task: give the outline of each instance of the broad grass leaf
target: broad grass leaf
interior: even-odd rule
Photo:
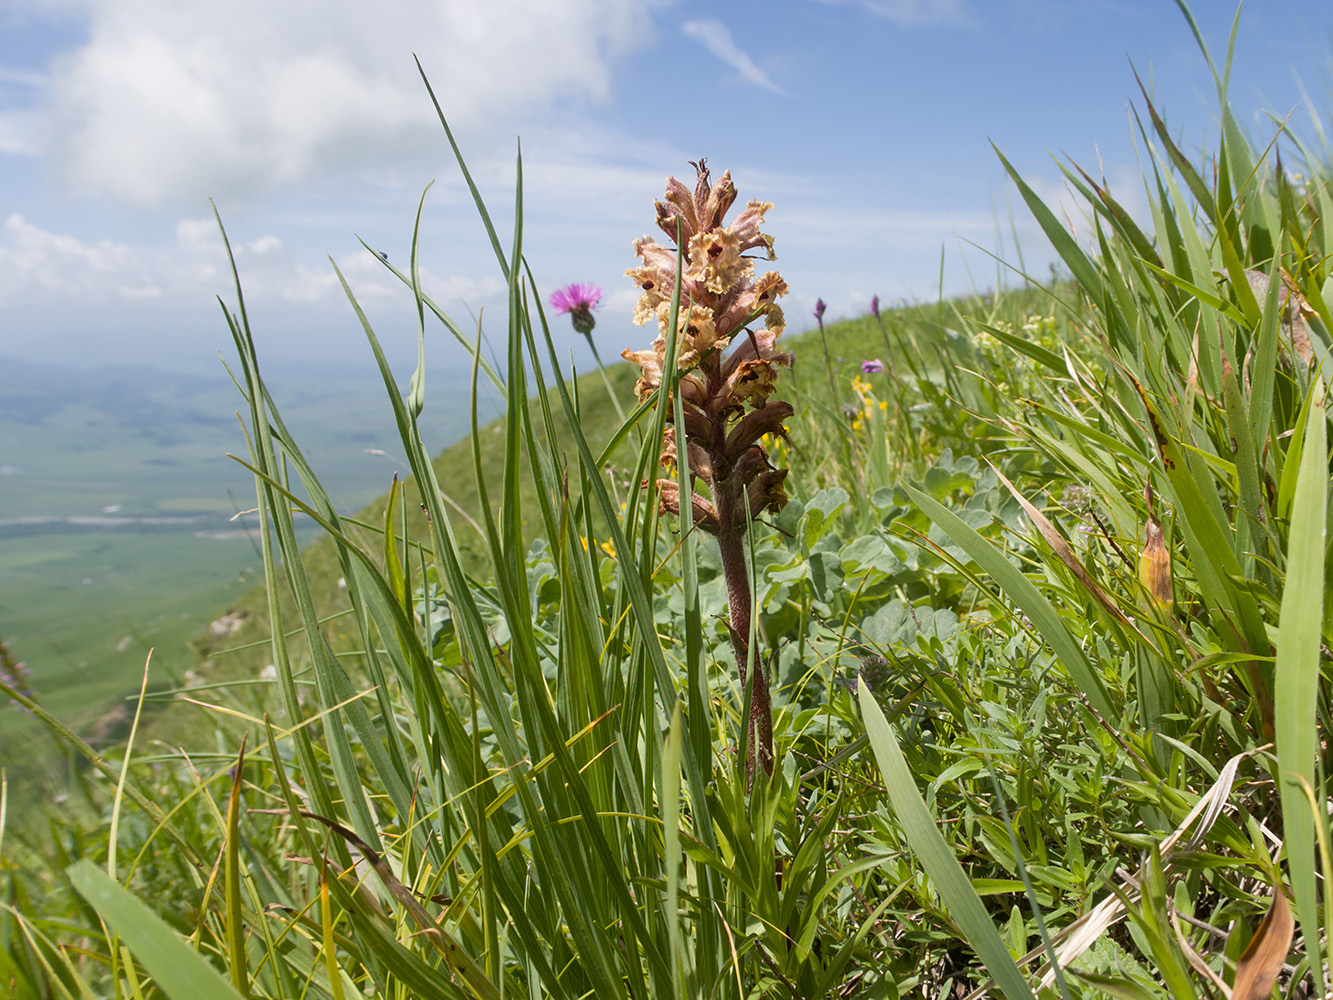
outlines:
[[[1024,180],[998,148],[992,142],[992,147],[1047,237],[1075,278],[1088,294],[1098,300],[1102,298],[1102,282],[1098,271],[1063,224]]]
[[[1033,994],[962,867],[937,827],[920,795],[890,726],[867,686],[858,683],[858,695],[869,741],[875,754],[898,822],[953,920],[1008,1000],[1032,1000]]]
[[[682,940],[679,909],[680,883],[679,879],[681,855],[680,821],[681,817],[680,789],[681,781],[680,768],[682,741],[682,722],[681,705],[678,699],[674,708],[662,758],[663,783],[661,805],[664,838],[665,916],[671,951],[671,978],[674,994],[684,995],[684,977]]]
[[[241,1000],[242,995],[232,988],[211,965],[141,901],[90,861],[84,858],[69,867],[67,873],[73,885],[154,979],[158,987],[172,1000]]]
[[[1325,405],[1322,380],[1313,385],[1298,478],[1292,508],[1286,582],[1282,598],[1277,641],[1274,718],[1283,819],[1291,882],[1317,992],[1323,994],[1314,856],[1315,852],[1312,818],[1300,785],[1288,776],[1298,776],[1314,787],[1314,768],[1324,594],[1324,562],[1328,482]]]
[[[1244,325],[1246,321],[1243,314],[1218,294],[1146,260],[1140,260],[1140,263],[1147,267],[1159,277],[1185,292],[1191,297],[1221,312],[1236,323]]]
[[[1280,333],[1281,304],[1279,297],[1282,279],[1278,260],[1274,260],[1272,268],[1266,277],[1263,316],[1250,347],[1249,373],[1251,377],[1249,410],[1250,428],[1257,454],[1264,452],[1272,412]]]
[[[1061,561],[1088,591],[1115,619],[1123,624],[1128,624],[1128,620],[1115,601],[1099,587],[1076,556],[1068,542],[1042,512],[1023,496],[1013,484],[996,468],[995,475],[1011,492],[1038,531]]]
[[[1130,214],[1111,194],[1109,188],[1098,184],[1082,167],[1075,163],[1074,167],[1095,194],[1095,199],[1072,176],[1069,170],[1063,167],[1062,172],[1075,183],[1091,205],[1111,222],[1115,229],[1133,248],[1140,257],[1159,264],[1161,260],[1148,237],[1143,233]]]
[[[1050,645],[1093,708],[1107,721],[1118,717],[1101,683],[1084,653],[1062,622],[1058,613],[1023,573],[1009,562],[1008,558],[951,511],[913,487],[904,485],[905,490],[915,503],[961,547],[1031,621],[1035,628]]]
[[[1011,349],[1034,360],[1058,374],[1063,374],[1065,370],[1064,360],[1053,352],[1041,346],[994,325],[978,321],[972,321],[970,325],[989,334]]]
[[[1176,412],[1159,406],[1135,376],[1125,373],[1147,412],[1165,474],[1174,494],[1178,525],[1184,535],[1201,594],[1205,601],[1237,619],[1241,638],[1252,652],[1266,650],[1269,644],[1267,634],[1252,588],[1243,585],[1242,565],[1234,547],[1234,531],[1221,506],[1213,480],[1188,437],[1188,431],[1178,431],[1166,418],[1176,419]],[[1268,695],[1266,689],[1259,696],[1266,702]]]

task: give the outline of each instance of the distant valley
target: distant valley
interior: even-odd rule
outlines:
[[[0,594],[0,637],[32,672],[31,682],[41,701],[64,719],[86,724],[139,681],[148,648],[154,648],[154,686],[168,684],[193,664],[187,643],[257,581],[258,551],[253,478],[227,454],[245,455],[246,441],[234,414],[246,404],[223,370],[211,378],[139,367],[76,368],[34,364],[0,357]],[[285,421],[343,510],[356,511],[382,493],[406,468],[382,382],[356,372],[334,370],[272,381]],[[425,436],[440,449],[467,433],[469,416],[466,385],[450,385],[436,376],[422,420]],[[0,759],[21,753],[29,739],[45,740],[22,714],[0,705]]]

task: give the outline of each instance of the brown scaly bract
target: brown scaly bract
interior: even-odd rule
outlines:
[[[773,260],[772,238],[758,230],[770,203],[751,200],[730,227],[722,222],[737,196],[729,171],[712,185],[706,165],[701,159],[694,194],[675,178],[668,178],[665,200],[656,202],[658,226],[674,241],[678,230],[687,250],[682,279],[677,366],[685,374],[681,387],[691,474],[707,483],[712,499],[696,494],[692,500],[696,526],[718,535],[724,508],[732,526],[743,532],[749,517],[781,510],[787,500],[781,486],[787,471],[774,469],[759,441],[765,434],[784,434],[783,422],[793,411],[788,403],[770,400],[781,366],[790,366],[791,356],[775,348],[785,320],[776,300],[789,289],[779,273],[770,270],[754,280],[754,259],[746,253],[757,249]],[[624,351],[622,356],[641,367],[636,390],[642,401],[659,387],[666,364],[665,351],[675,280],[677,251],[645,236],[633,245],[643,264],[626,272],[642,290],[633,318],[641,325],[655,318],[659,332],[650,350]],[[658,480],[659,502],[663,512],[679,513],[679,494],[674,480]],[[664,443],[663,464],[673,464],[677,456],[673,431]]]

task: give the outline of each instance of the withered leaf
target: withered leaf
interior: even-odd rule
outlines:
[[[1294,932],[1294,920],[1284,894],[1279,886],[1275,891],[1272,905],[1257,929],[1252,940],[1239,959],[1232,994],[1232,1000],[1266,1000],[1270,996],[1278,974],[1288,956]]]
[[[1074,553],[1070,545],[1049,520],[1029,501],[1016,488],[998,469],[994,469],[996,476],[1009,490],[1022,507],[1029,519],[1058,557],[1088,591],[1115,619],[1123,624],[1128,624],[1128,620],[1115,601],[1098,586]]]

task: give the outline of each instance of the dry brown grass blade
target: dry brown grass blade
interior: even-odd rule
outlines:
[[[1121,884],[1122,895],[1110,894],[1092,909],[1051,937],[1057,945],[1056,954],[1061,970],[1067,968],[1081,955],[1108,929],[1125,916],[1124,899],[1135,900],[1139,897],[1139,881],[1136,874],[1125,878]],[[1226,805],[1241,762],[1248,757],[1271,748],[1266,745],[1235,756],[1224,765],[1217,779],[1181,823],[1159,846],[1164,866],[1169,867],[1168,859],[1176,844],[1190,831],[1186,849],[1191,850],[1199,845]],[[1055,983],[1055,973],[1048,962],[1041,967],[1039,989],[1048,989]],[[1037,947],[1018,960],[1020,968],[1046,956],[1045,947]],[[976,1000],[989,993],[995,983],[988,981],[968,995],[964,1000]]]
[[[1147,507],[1147,518],[1145,526],[1145,542],[1140,554],[1138,570],[1140,582],[1153,602],[1160,608],[1170,607],[1173,603],[1173,584],[1171,555],[1165,544],[1162,525],[1155,513],[1152,487],[1145,483],[1144,495]]]
[[[998,478],[1010,491],[1020,504],[1030,520],[1055,553],[1096,600],[1119,622],[1128,625],[1129,621],[1112,598],[1103,591],[1087,572],[1066,540],[1044,514],[1024,497],[999,469],[992,465],[992,469]]]
[[[1159,844],[1164,866],[1169,867],[1170,854],[1186,832],[1190,832],[1187,850],[1198,846],[1224,808],[1242,761],[1266,748],[1262,747],[1234,756],[1224,765],[1217,779],[1176,829]],[[1112,893],[1090,911],[1067,927],[1056,937],[1062,939],[1057,950],[1057,959],[1062,969],[1067,967],[1090,947],[1108,929],[1124,917],[1124,901]],[[1040,986],[1044,989],[1053,985],[1056,976],[1048,963],[1042,968]],[[1137,899],[1136,880],[1131,878],[1123,884],[1126,899]],[[1019,963],[1035,960],[1045,954],[1044,949],[1035,949]]]
[[[1232,994],[1233,1000],[1265,1000],[1270,996],[1277,977],[1288,955],[1294,933],[1295,923],[1284,893],[1279,885],[1274,891],[1273,903],[1257,929],[1253,938],[1239,959]]]
[[[1180,925],[1179,916],[1173,905],[1170,912],[1170,921],[1177,938],[1177,942],[1187,960],[1196,973],[1209,981],[1218,989],[1222,996],[1230,1000],[1231,994],[1231,989],[1220,976],[1209,967],[1203,958],[1191,944]]]

